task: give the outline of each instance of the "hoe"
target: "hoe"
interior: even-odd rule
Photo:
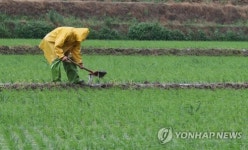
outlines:
[[[97,78],[102,78],[108,73],[105,71],[93,71],[84,67],[80,69],[82,69],[88,71],[90,73],[89,76],[89,83],[92,83],[93,77],[94,76],[99,77]],[[79,67],[81,66],[69,58],[68,59],[68,60]]]

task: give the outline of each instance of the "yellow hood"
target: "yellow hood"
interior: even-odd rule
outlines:
[[[87,28],[83,28],[65,27],[58,27],[46,35],[44,39],[41,42],[39,46],[44,52],[45,56],[50,64],[57,58],[61,59],[68,51],[72,54],[73,59],[78,63],[82,63],[81,48],[81,42],[86,39],[89,33],[89,29]]]
[[[89,33],[89,29],[87,28],[74,28],[73,31],[76,36],[76,40],[78,41],[82,41],[86,39]]]

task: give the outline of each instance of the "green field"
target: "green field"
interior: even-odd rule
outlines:
[[[4,149],[7,147],[10,149],[88,149],[176,149],[180,150],[189,149],[209,149],[213,150],[226,149],[247,149],[247,122],[247,103],[248,95],[246,90],[174,90],[161,90],[155,89],[133,90],[109,89],[103,90],[85,89],[81,90],[67,89],[55,89],[53,90],[7,91],[3,90],[0,94],[0,116],[1,120],[0,127],[0,149]],[[181,139],[173,138],[172,141],[164,145],[160,144],[157,138],[158,130],[165,127],[172,127],[174,131],[221,132],[235,131],[242,132],[242,139]]]
[[[189,48],[196,48],[209,49],[213,48],[226,49],[237,49],[239,50],[244,49],[248,49],[247,42],[243,41],[244,42],[229,42],[231,41],[226,42],[218,41],[220,42],[214,41],[163,41],[139,41],[131,40],[127,41],[123,40],[85,40],[82,44],[83,49],[84,48],[176,48],[180,49]],[[22,45],[31,46],[36,46],[40,44],[41,39],[0,39],[0,46],[18,46]]]
[[[248,82],[248,71],[247,67],[248,61],[247,57],[222,57],[190,56],[113,56],[85,55],[83,57],[85,66],[94,70],[106,70],[108,73],[106,77],[100,82],[143,82],[147,81],[152,82],[177,83],[201,83],[224,82]],[[0,59],[2,62],[0,65],[1,81],[2,83],[17,82],[50,82],[51,80],[50,68],[42,55],[27,55],[23,56],[13,55],[0,55]],[[81,70],[79,70],[81,78],[87,81],[88,79],[88,72]],[[62,80],[64,81],[68,80],[62,69]],[[62,64],[60,68],[63,68]]]
[[[105,149],[145,149],[149,150],[170,149],[184,150],[201,149],[217,150],[222,149],[234,150],[239,149],[244,150],[248,148],[248,136],[247,120],[248,94],[247,89],[170,89],[148,88],[140,89],[104,88],[100,89],[88,88],[75,88],[29,89],[5,89],[0,86],[0,149],[6,150],[61,149],[69,150],[74,149],[86,150]],[[247,83],[248,79],[247,57],[221,56],[141,56],[83,55],[83,60],[86,67],[95,70],[105,70],[109,73],[100,82],[105,83],[129,83],[136,82],[185,83]],[[0,83],[46,83],[51,81],[50,67],[42,55],[0,55]],[[247,49],[247,42],[201,42],[123,41],[96,41],[86,40],[83,46],[88,47],[94,46],[100,48],[112,47],[123,48],[187,48],[191,47],[208,49],[213,48],[236,49]],[[238,138],[198,138],[194,139],[188,138],[176,138],[176,131],[185,132],[239,132],[242,136]],[[30,46],[36,46],[40,40],[12,40],[0,39],[0,45],[14,46],[26,44]],[[161,144],[158,138],[158,131],[162,128],[169,128],[173,128],[173,137],[171,141],[165,144]],[[89,74],[85,71],[79,70],[80,77],[87,81]],[[67,82],[66,75],[62,69],[62,82]],[[97,78],[93,81],[98,82]]]

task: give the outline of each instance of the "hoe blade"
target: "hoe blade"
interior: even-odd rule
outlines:
[[[92,73],[89,75],[93,75],[96,76],[100,78],[104,77],[107,73],[106,71],[96,71]]]

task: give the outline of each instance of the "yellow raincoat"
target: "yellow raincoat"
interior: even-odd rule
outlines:
[[[71,55],[74,61],[78,63],[82,63],[81,48],[81,41],[85,40],[89,33],[89,29],[87,28],[82,28],[64,27],[58,27],[46,35],[41,42],[39,46],[44,52],[45,57],[51,65],[53,61],[58,58],[60,59],[64,57],[66,54],[66,56]]]

